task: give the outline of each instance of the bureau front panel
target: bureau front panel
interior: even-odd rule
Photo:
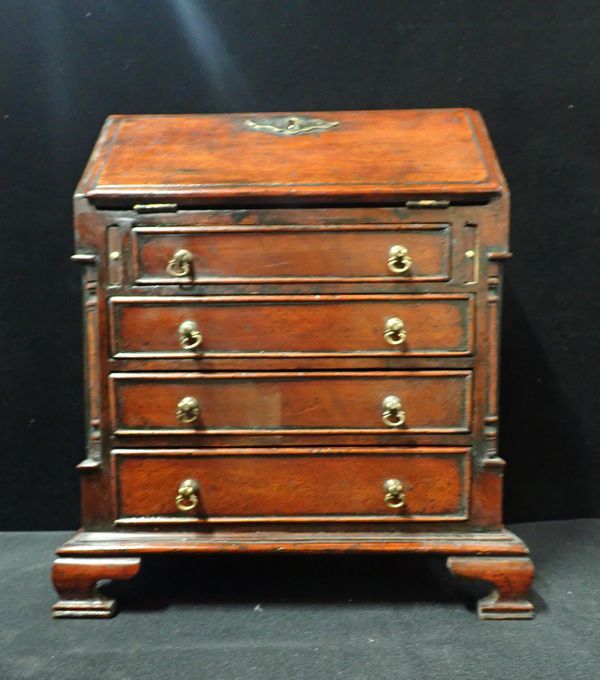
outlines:
[[[217,449],[214,454],[170,451],[147,453],[118,451],[113,454],[116,470],[118,515],[121,523],[135,522],[141,518],[151,518],[150,523],[241,521],[274,521],[334,519],[343,520],[454,520],[467,518],[468,449],[453,448],[446,450],[439,448],[426,453],[411,449],[366,455],[336,451],[332,453],[304,454],[299,450],[289,451],[282,455],[275,453],[226,453]]]
[[[113,426],[118,435],[149,434],[285,434],[320,433],[325,434],[438,432],[469,432],[471,405],[471,371],[349,372],[224,373],[118,373],[110,375]]]
[[[204,297],[114,297],[110,301],[113,356],[120,358],[188,358],[317,356],[341,354],[379,356],[465,355],[472,353],[473,299],[467,295],[341,296],[305,296],[286,298],[275,296],[236,297],[230,296]]]
[[[350,225],[235,227],[138,227],[133,230],[134,264],[134,278],[139,284],[234,283],[373,281],[424,281],[447,280],[450,276],[450,225],[395,224],[391,225]]]

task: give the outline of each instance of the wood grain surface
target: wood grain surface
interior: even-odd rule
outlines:
[[[306,521],[329,519],[344,521],[381,519],[402,520],[434,519],[438,520],[465,519],[467,511],[466,483],[469,465],[468,450],[439,449],[425,454],[417,451],[384,452],[380,455],[339,452],[313,454],[300,451],[280,453],[276,450],[259,455],[212,452],[200,455],[172,452],[161,456],[159,451],[151,455],[131,453],[116,454],[119,518],[157,516],[188,521],[218,522],[225,520],[285,522],[291,518]],[[199,502],[196,508],[187,512],[178,511],[175,501],[180,484],[187,479],[195,479],[199,485]],[[400,479],[405,490],[405,505],[399,509],[390,508],[384,501],[383,483],[390,478]]]
[[[332,356],[340,354],[391,356],[451,356],[471,354],[473,347],[473,298],[466,295],[342,296],[304,296],[134,297],[111,297],[110,304],[113,355],[126,358],[183,358],[198,357],[200,367],[202,358],[239,357]],[[202,342],[196,349],[182,350],[178,328],[184,321],[194,321],[202,335]],[[390,345],[384,336],[387,320],[401,318],[407,338],[401,345]]]
[[[384,372],[367,372],[193,373],[153,373],[111,374],[113,425],[118,434],[137,433],[198,433],[206,435],[223,431],[249,434],[299,432],[352,434],[367,431],[400,434],[404,432],[467,432],[470,425],[471,371],[438,371]],[[406,425],[396,428],[386,426],[382,419],[382,400],[389,395],[399,396],[406,415]],[[194,397],[199,405],[200,413],[197,421],[188,426],[177,421],[177,404],[185,397]]]
[[[186,285],[205,282],[238,283],[257,281],[268,282],[308,282],[346,280],[351,282],[375,280],[396,281],[448,280],[450,273],[450,230],[447,224],[406,224],[400,225],[323,225],[315,226],[289,225],[256,227],[172,227],[136,228],[133,232],[133,259],[135,280],[142,284],[164,283]],[[405,247],[413,261],[410,269],[402,274],[395,274],[388,267],[389,250],[396,245]],[[167,272],[167,264],[180,249],[187,249],[193,257],[190,275],[175,277]]]
[[[380,201],[393,195],[496,195],[502,190],[503,180],[482,121],[478,113],[469,109],[441,109],[435,110],[315,112],[291,112],[283,115],[305,115],[339,123],[325,132],[281,137],[249,129],[245,121],[278,114],[251,114],[167,116],[114,116],[108,120],[93,159],[79,190],[95,203],[114,202],[124,197],[149,197],[185,201],[273,199],[290,196],[294,199]]]

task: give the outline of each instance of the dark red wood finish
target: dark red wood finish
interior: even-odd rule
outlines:
[[[270,114],[211,116],[116,116],[108,120],[75,196],[77,262],[83,265],[85,319],[88,455],[81,464],[83,531],[59,549],[53,577],[61,597],[54,616],[111,616],[115,605],[95,592],[97,580],[134,577],[144,554],[177,552],[294,551],[299,552],[366,551],[446,554],[453,574],[488,581],[496,590],[478,607],[481,618],[530,618],[533,610],[525,598],[534,572],[525,545],[502,527],[502,479],[504,464],[497,451],[498,344],[503,260],[508,256],[508,192],[480,116],[469,109],[429,111],[331,112],[303,115],[324,120],[322,130],[294,135],[257,129],[255,124]],[[405,421],[393,426],[383,420],[383,400],[391,395],[399,398]],[[390,268],[390,248],[403,246],[411,264],[401,274]],[[192,321],[202,338],[192,350],[182,346],[180,325]],[[384,333],[390,319],[401,319],[406,335],[401,343],[390,345]],[[196,399],[197,417],[183,424],[177,408],[186,396]],[[190,270],[181,275],[169,263],[181,249],[189,251]],[[302,114],[281,114],[291,127],[303,124]]]

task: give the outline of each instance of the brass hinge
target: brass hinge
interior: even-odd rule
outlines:
[[[87,265],[92,266],[96,264],[97,260],[96,255],[92,254],[82,253],[76,253],[70,256],[70,260],[75,263],[83,265]]]
[[[512,258],[513,255],[512,252],[507,251],[503,252],[490,252],[486,255],[489,261],[504,261]]]
[[[179,206],[175,203],[157,203],[153,204],[136,204],[133,206],[133,210],[139,213],[152,213],[173,212],[177,212]]]
[[[406,202],[406,207],[409,208],[436,209],[447,208],[450,204],[450,200],[410,200]]]

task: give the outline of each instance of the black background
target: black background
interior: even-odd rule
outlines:
[[[512,248],[516,256],[506,267],[501,387],[501,453],[509,463],[506,480],[506,516],[509,522],[600,515],[600,412],[597,350],[600,331],[600,152],[600,6],[599,2],[379,1],[145,0],[3,0],[0,4],[0,187],[1,198],[0,441],[0,529],[70,529],[78,526],[78,482],[74,466],[84,455],[82,399],[79,271],[67,260],[72,252],[71,196],[105,116],[112,113],[168,113],[469,106],[482,110],[513,192]]]

